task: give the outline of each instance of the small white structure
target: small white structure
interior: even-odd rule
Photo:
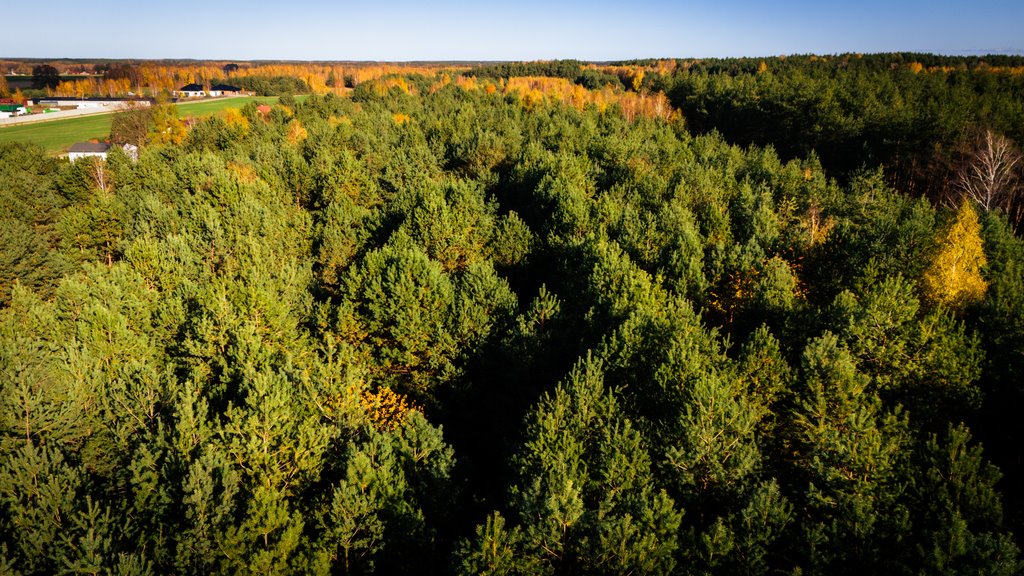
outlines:
[[[124,151],[133,162],[138,162],[139,150],[138,146],[131,144],[126,143],[121,146]]]
[[[74,144],[68,151],[68,157],[71,162],[74,162],[81,158],[88,157],[98,157],[105,160],[108,154],[110,148],[110,144],[104,143],[99,143],[84,142]]]

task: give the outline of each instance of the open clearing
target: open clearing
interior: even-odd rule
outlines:
[[[0,128],[0,143],[13,141],[32,142],[41,145],[51,154],[61,154],[74,143],[107,137],[110,132],[112,113],[97,114],[97,115],[57,120],[32,124],[17,125]],[[229,108],[239,108],[251,101],[261,103],[276,102],[278,97],[235,97],[182,103],[178,104],[180,117],[199,117],[208,116]]]
[[[15,125],[8,127],[0,128],[0,143],[15,141],[36,143],[40,145],[52,154],[62,153],[75,142],[87,141],[96,138],[104,138],[109,134],[112,120],[111,113],[32,124]]]

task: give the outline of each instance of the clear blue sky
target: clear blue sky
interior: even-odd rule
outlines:
[[[10,9],[0,40],[0,57],[154,58],[340,60],[525,60],[567,58],[603,60],[654,57],[756,56],[808,53],[915,51],[951,54],[1024,53],[1024,0],[909,0],[845,2],[826,0],[611,1],[595,0],[497,2],[378,0],[297,0],[262,3],[236,0],[183,0],[176,2],[108,0],[55,0],[28,11],[24,26]]]

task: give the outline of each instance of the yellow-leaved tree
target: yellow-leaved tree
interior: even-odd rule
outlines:
[[[229,108],[223,111],[222,116],[223,119],[228,126],[237,127],[243,134],[248,133],[249,127],[249,119],[244,115],[240,109],[236,108]]]
[[[169,102],[164,98],[159,98],[151,107],[151,127],[146,139],[148,144],[181,144],[187,135],[187,130],[178,116],[177,106]]]
[[[307,130],[297,118],[293,118],[288,124],[287,139],[291,144],[295,145],[307,138],[308,134]]]
[[[640,69],[633,76],[631,82],[631,86],[634,92],[640,92],[642,87],[645,74],[644,70]]]
[[[987,263],[980,234],[980,226],[976,211],[968,201],[964,201],[949,224],[943,228],[938,237],[938,247],[930,264],[925,271],[923,278],[924,297],[933,305],[939,304],[955,309],[959,309],[981,299],[986,292],[987,284],[980,271]]]

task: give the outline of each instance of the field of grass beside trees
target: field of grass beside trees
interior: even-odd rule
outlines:
[[[84,117],[60,119],[35,123],[0,127],[0,143],[9,142],[20,142],[36,144],[43,147],[48,153],[55,154],[63,153],[72,145],[77,142],[106,139],[110,134],[114,113],[103,113]],[[203,117],[234,108],[240,108],[249,102],[266,103],[276,102],[278,98],[264,97],[253,98],[224,98],[195,102],[184,102],[176,104],[180,116]]]
[[[314,95],[210,114],[186,130],[173,106],[119,118],[111,133],[143,145],[136,163],[116,149],[105,162],[55,159],[39,144],[0,143],[0,572],[158,574],[1020,574],[1024,519],[1024,419],[1024,244],[1018,232],[1022,202],[1021,63],[877,55],[860,58],[729,60],[668,66],[663,62],[506,64],[465,72],[395,74],[359,82],[348,96]],[[999,185],[985,188],[975,176],[996,165]]]

